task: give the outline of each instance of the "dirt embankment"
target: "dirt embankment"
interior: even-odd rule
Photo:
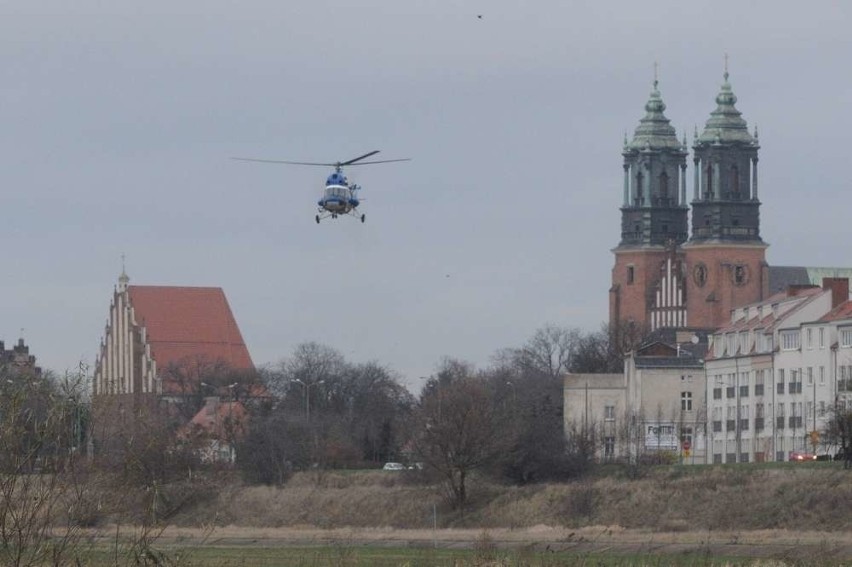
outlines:
[[[387,472],[337,473],[296,475],[285,487],[251,487],[232,482],[183,509],[169,520],[179,527],[208,525],[265,528],[308,527],[325,529],[352,528],[389,528],[418,530],[435,528],[528,529],[538,526],[573,529],[595,526],[618,526],[622,529],[672,533],[685,532],[712,533],[722,531],[789,530],[793,532],[852,532],[852,473],[829,465],[825,466],[753,467],[664,467],[646,470],[642,478],[628,479],[616,472],[576,482],[513,487],[476,480],[471,484],[471,500],[463,514],[447,505],[439,487],[401,473]]]

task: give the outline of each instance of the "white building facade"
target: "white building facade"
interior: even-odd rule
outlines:
[[[706,333],[699,339],[695,332],[661,328],[654,339],[627,355],[623,374],[567,374],[564,381],[564,418],[566,435],[586,434],[594,437],[597,460],[604,462],[643,462],[702,464],[706,462],[706,391],[702,355],[706,346]]]
[[[714,463],[786,461],[791,452],[829,453],[832,449],[820,439],[836,403],[846,403],[849,381],[842,377],[852,376],[852,319],[842,307],[848,303],[848,279],[827,279],[823,287],[797,287],[771,297],[767,300],[733,310],[731,325],[718,330],[711,336],[705,367],[707,378],[708,461]],[[841,347],[843,330],[848,327],[849,347]]]

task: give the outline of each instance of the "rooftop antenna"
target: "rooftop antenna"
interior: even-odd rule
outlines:
[[[654,80],[653,84],[656,91],[658,84],[658,66],[659,66],[657,61],[655,61],[654,64]]]
[[[729,75],[728,69],[728,65],[729,57],[727,53],[725,53],[724,56],[724,78],[727,83]]]

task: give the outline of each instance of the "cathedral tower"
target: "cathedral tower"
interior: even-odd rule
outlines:
[[[665,108],[655,79],[652,92],[645,106],[646,114],[635,131],[632,141],[624,140],[623,155],[624,180],[620,243],[613,251],[615,257],[610,294],[610,325],[614,327],[623,323],[635,325],[642,329],[663,326],[686,326],[685,290],[682,263],[678,248],[688,237],[686,190],[686,143],[678,141],[675,131],[664,114]]]
[[[753,137],[748,131],[746,122],[735,106],[737,99],[732,90],[726,69],[721,90],[716,98],[717,107],[712,113],[701,135],[696,132],[693,145],[694,179],[692,210],[692,237],[683,247],[690,275],[687,279],[687,304],[691,326],[718,327],[729,321],[731,308],[758,301],[768,294],[768,270],[765,260],[766,245],[760,237],[757,175],[758,149],[757,130]]]

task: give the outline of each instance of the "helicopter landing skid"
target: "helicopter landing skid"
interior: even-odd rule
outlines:
[[[319,224],[322,219],[329,218],[336,219],[340,216],[351,216],[357,219],[364,223],[366,218],[364,214],[360,214],[355,210],[345,213],[338,213],[326,212],[316,215],[315,218],[316,223]]]

